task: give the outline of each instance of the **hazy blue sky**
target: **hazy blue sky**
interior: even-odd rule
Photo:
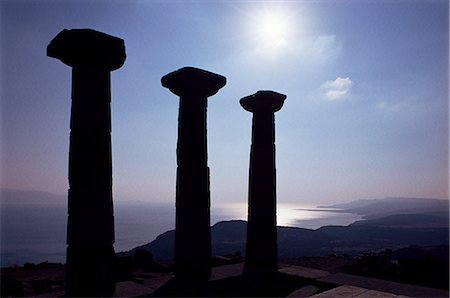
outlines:
[[[195,66],[227,76],[227,85],[208,101],[208,144],[212,203],[246,202],[251,126],[251,114],[240,108],[239,99],[260,90],[273,90],[288,95],[284,107],[276,115],[277,173],[278,201],[320,204],[363,198],[402,196],[448,198],[448,83],[449,1],[280,1],[274,2],[240,1],[13,1],[1,0],[1,187],[65,194],[67,187],[71,69],[59,61],[46,56],[46,46],[64,28],[91,28],[125,39],[127,56],[126,65],[112,73],[112,124],[114,192],[116,200],[136,199],[151,201],[174,202],[175,188],[178,98],[160,85],[160,77],[183,66]]]

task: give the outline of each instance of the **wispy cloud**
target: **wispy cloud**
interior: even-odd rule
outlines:
[[[308,47],[310,49],[310,53],[311,57],[318,60],[327,61],[332,58],[338,55],[342,49],[342,45],[340,41],[338,41],[335,35],[322,35],[316,37],[310,44]]]
[[[334,80],[326,81],[327,82],[323,83],[321,87],[327,100],[334,101],[341,100],[347,97],[353,84],[353,81],[348,77],[342,78],[344,77],[338,77]]]
[[[407,109],[409,106],[411,106],[404,102],[395,102],[381,101],[376,104],[376,107],[381,110],[387,112],[395,113]]]

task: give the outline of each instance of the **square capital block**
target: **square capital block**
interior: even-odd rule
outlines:
[[[185,67],[163,76],[161,80],[162,86],[168,88],[173,93],[181,97],[190,96],[208,97],[217,93],[219,89],[226,85],[226,77],[204,70],[192,67]]]
[[[96,67],[112,71],[121,67],[124,63],[126,57],[124,40],[117,37],[111,36],[101,32],[90,29],[64,29],[51,41],[47,48],[47,56],[59,59],[68,66],[75,67]]]
[[[250,112],[256,112],[260,111],[275,112],[281,109],[285,100],[287,96],[273,91],[259,91],[252,95],[242,98],[240,101],[241,106],[246,110]]]

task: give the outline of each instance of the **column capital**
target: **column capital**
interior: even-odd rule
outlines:
[[[90,29],[64,29],[51,41],[47,48],[47,56],[57,58],[70,67],[97,67],[112,71],[121,67],[124,63],[126,57],[125,50],[124,40],[117,37],[111,36],[101,32]]]
[[[252,95],[242,98],[240,101],[241,106],[246,110],[250,112],[255,112],[264,111],[275,112],[281,109],[285,100],[287,96],[283,94],[272,91],[268,91],[264,90],[265,91],[259,91]]]
[[[219,89],[226,85],[226,77],[204,70],[192,67],[185,67],[163,76],[161,80],[162,86],[167,88],[172,92],[180,97],[189,96],[209,97],[217,93]]]

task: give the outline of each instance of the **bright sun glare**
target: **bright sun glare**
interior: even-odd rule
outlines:
[[[270,43],[278,45],[284,45],[288,42],[286,41],[288,30],[289,30],[287,22],[284,18],[279,15],[266,15],[258,22],[257,29],[258,37],[264,41]]]
[[[259,11],[254,11],[251,17],[252,23],[251,35],[252,35],[254,43],[258,52],[264,54],[275,54],[280,53],[281,50],[291,45],[294,37],[296,28],[294,20],[296,20],[292,11],[291,11],[285,6],[276,6],[272,7],[265,7]]]

